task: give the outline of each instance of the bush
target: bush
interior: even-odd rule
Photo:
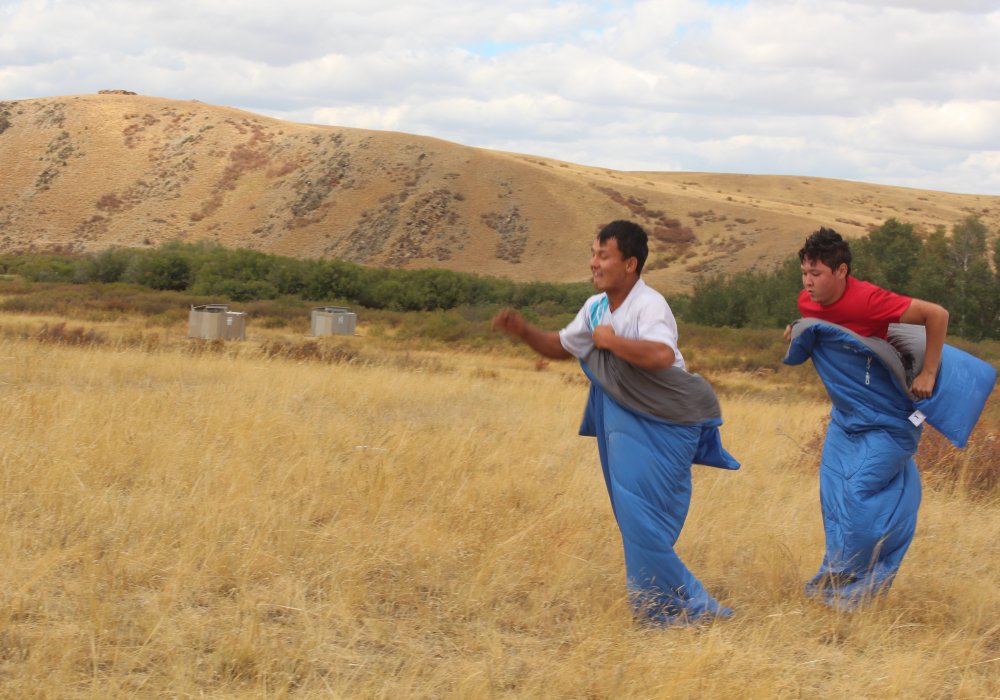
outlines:
[[[182,251],[167,249],[155,252],[147,252],[134,258],[130,263],[123,275],[123,280],[158,290],[171,290],[178,291],[187,290],[191,283],[193,275],[191,263]]]
[[[94,329],[85,330],[84,328],[68,328],[64,322],[51,325],[45,324],[42,329],[35,337],[37,341],[43,343],[75,346],[98,345],[103,345],[107,343],[106,335]]]
[[[73,281],[77,283],[87,283],[91,282],[112,283],[121,281],[138,253],[132,249],[112,248],[97,254],[85,256],[75,264]]]
[[[30,281],[101,283],[126,282],[157,290],[183,292],[243,302],[290,296],[326,304],[336,300],[341,304],[399,311],[424,311],[445,310],[466,306],[500,305],[544,309],[543,313],[575,312],[592,291],[588,284],[516,283],[512,281],[441,269],[408,270],[364,267],[343,260],[301,260],[244,249],[231,250],[211,243],[174,243],[166,244],[154,250],[114,249],[83,256],[0,256],[0,274],[18,274]]]

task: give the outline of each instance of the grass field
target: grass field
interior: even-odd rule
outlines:
[[[818,451],[828,405],[811,368],[749,369],[715,360],[712,332],[692,332],[684,350],[719,390],[724,412],[723,441],[745,466],[737,472],[696,467],[694,504],[679,543],[679,553],[715,596],[738,612],[733,619],[694,629],[650,630],[633,624],[626,600],[622,554],[592,439],[576,436],[587,387],[573,363],[540,363],[518,350],[462,351],[397,343],[387,334],[313,342],[281,331],[228,345],[187,340],[183,326],[155,330],[127,320],[66,329],[56,317],[0,315],[0,523],[0,694],[12,698],[202,697],[213,698],[1000,698],[1000,489],[986,475],[997,472],[996,421],[989,416],[963,454],[931,443],[918,534],[888,597],[855,614],[835,612],[806,599],[800,589],[819,565],[824,543],[818,503]]]

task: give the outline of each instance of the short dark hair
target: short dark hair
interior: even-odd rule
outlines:
[[[616,240],[618,249],[622,254],[624,260],[634,256],[637,260],[636,274],[640,274],[648,257],[648,236],[645,230],[639,224],[625,220],[616,220],[604,226],[598,234],[597,239],[602,244],[613,238]]]
[[[834,270],[838,269],[841,264],[846,264],[849,274],[852,257],[848,243],[835,230],[822,227],[807,238],[804,245],[798,252],[800,263],[808,260],[821,262]]]

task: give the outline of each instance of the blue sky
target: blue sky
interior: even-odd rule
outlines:
[[[588,2],[567,0],[443,1],[247,0],[0,0],[0,99],[9,100],[127,89],[145,94],[232,106],[296,122],[383,129],[433,136],[468,145],[545,156],[609,169],[808,175],[968,193],[1000,194],[1000,3],[995,0],[644,0]]]

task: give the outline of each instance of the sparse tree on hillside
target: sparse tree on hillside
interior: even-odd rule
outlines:
[[[901,294],[912,294],[912,274],[922,246],[921,238],[914,232],[913,224],[899,222],[894,218],[890,218],[867,235],[852,244],[852,274],[859,279],[863,279]]]
[[[773,270],[762,272],[748,270],[728,277],[721,275],[699,278],[695,283],[693,293],[685,311],[685,320],[700,324],[736,327],[782,327],[796,317],[795,301],[801,286],[799,263],[798,258],[791,258]]]
[[[939,227],[928,236],[921,247],[914,265],[912,276],[912,295],[950,308],[952,302],[951,290],[953,275],[950,266],[946,265],[949,244],[944,227]]]
[[[977,217],[970,216],[953,227],[948,249],[947,261],[953,272],[952,299],[952,324],[961,337],[978,338],[995,335],[993,320],[996,314],[995,306],[994,279],[989,266],[987,251],[988,228]]]

